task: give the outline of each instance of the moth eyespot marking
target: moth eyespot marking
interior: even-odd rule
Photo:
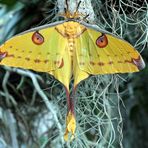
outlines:
[[[60,61],[54,61],[54,63],[55,65],[59,65],[59,68],[62,68],[64,66],[64,60],[62,59],[61,63]],[[59,64],[60,64],[60,65]]]
[[[37,31],[33,33],[32,38],[33,43],[37,45],[40,45],[44,43],[44,37]]]
[[[6,56],[7,58],[8,53],[6,52],[0,52],[0,63]]]
[[[22,52],[25,52],[23,49]]]
[[[90,58],[92,55],[90,52],[89,54]]]
[[[106,65],[102,62],[99,62],[98,64],[99,66],[103,66]]]
[[[34,61],[35,63],[39,63],[42,62],[38,59],[35,59]]]
[[[90,61],[90,64],[93,66],[96,64],[92,61]]]
[[[26,57],[25,59],[26,61],[30,61],[30,58]]]
[[[48,53],[47,51],[47,55],[50,55],[49,51]]]
[[[113,61],[111,61],[107,64],[112,65],[113,63]]]
[[[14,58],[16,56],[13,54],[7,55],[11,58]]]
[[[84,66],[86,64],[84,62],[80,62],[80,65]]]
[[[96,44],[99,48],[103,48],[107,46],[108,44],[108,40],[106,35],[102,33],[103,34],[96,39]]]
[[[17,56],[18,59],[23,58],[21,56]]]
[[[141,70],[145,68],[145,64],[142,58],[141,57],[140,55],[137,59],[133,58],[131,59],[133,60],[131,60],[134,65],[136,65],[139,70]]]
[[[50,60],[44,60],[44,62],[46,65],[49,61]]]
[[[9,46],[9,48],[13,48],[13,46]]]
[[[127,60],[123,61],[126,63],[132,63],[132,59],[131,61]]]
[[[61,62],[59,61],[54,61],[54,64],[59,64]]]
[[[32,51],[29,51],[29,53],[32,53]]]
[[[62,61],[59,67],[60,68],[62,68],[64,65],[64,61],[62,57]]]

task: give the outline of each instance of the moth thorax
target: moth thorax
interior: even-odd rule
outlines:
[[[69,37],[70,38],[72,38],[77,35],[77,31],[78,23],[74,22],[69,22],[64,24],[65,32]]]

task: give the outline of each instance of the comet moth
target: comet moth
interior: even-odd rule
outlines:
[[[69,85],[72,76],[74,78],[73,91],[73,95],[76,90],[76,86],[83,80],[92,75],[106,74],[123,73],[128,73],[137,72],[145,67],[144,61],[141,56],[135,48],[126,41],[111,34],[100,30],[87,23],[80,19],[80,15],[83,15],[78,13],[78,6],[76,10],[73,14],[69,11],[68,6],[67,7],[64,14],[62,14],[65,18],[65,20],[50,24],[45,25],[31,29],[15,36],[10,39],[0,46],[0,65],[4,65],[9,66],[20,68],[29,69],[40,72],[44,72],[48,73],[52,75],[64,85],[66,91],[68,112],[67,111],[66,124],[66,129],[64,137],[67,141],[70,133],[72,139],[75,135],[76,125],[74,102],[75,97],[71,98],[69,90]]]

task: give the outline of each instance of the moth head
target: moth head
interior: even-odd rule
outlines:
[[[68,0],[65,0],[66,6],[64,10],[64,13],[60,14],[58,14],[66,19],[71,19],[80,20],[81,16],[83,18],[87,17],[83,14],[81,13],[79,13],[79,10],[78,12],[81,2],[80,0],[77,6],[76,5],[76,10],[73,12],[70,11],[68,3]]]

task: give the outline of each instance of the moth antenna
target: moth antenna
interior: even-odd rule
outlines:
[[[66,11],[69,11],[68,0],[65,0],[66,6]]]
[[[80,0],[78,4],[75,12],[78,12],[79,7],[81,3],[81,2]]]
[[[84,20],[89,17],[89,14],[88,14],[82,19]]]
[[[66,15],[67,9],[68,8],[64,8],[64,11]]]

